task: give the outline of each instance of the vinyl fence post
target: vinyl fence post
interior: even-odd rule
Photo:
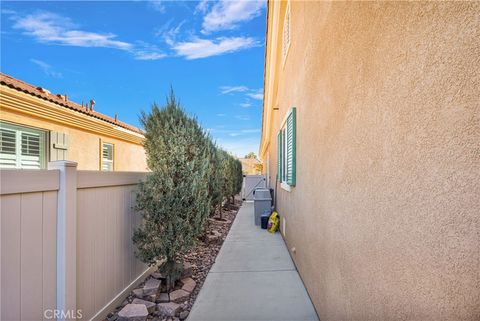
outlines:
[[[74,319],[77,313],[76,308],[76,244],[77,238],[76,234],[77,216],[77,163],[70,161],[54,161],[48,163],[48,170],[59,170],[60,174],[60,181],[58,193],[57,210],[57,272],[57,276],[56,280],[57,284],[57,294],[56,303],[59,316],[56,320],[61,321]]]

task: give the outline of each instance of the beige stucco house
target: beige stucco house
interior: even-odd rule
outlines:
[[[143,145],[144,136],[141,130],[118,120],[95,111],[93,105],[89,103],[80,105],[68,100],[67,95],[56,95],[44,88],[34,86],[5,74],[0,73],[0,127],[1,133],[0,168],[18,168],[39,169],[46,168],[48,161],[63,160],[77,161],[79,170],[134,171],[147,171],[146,157]]]
[[[265,89],[260,154],[269,186],[276,189],[276,206],[281,217],[281,231],[321,320],[480,320],[480,2],[354,2],[269,1],[266,44]]]
[[[262,165],[261,161],[256,158],[239,158],[240,161],[242,165],[242,171],[244,175],[258,175],[262,174]]]

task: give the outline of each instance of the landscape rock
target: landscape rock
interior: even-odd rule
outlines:
[[[157,299],[156,302],[159,303],[166,303],[170,301],[169,294],[167,293],[160,293],[160,294]]]
[[[156,302],[157,298],[157,295],[150,295],[148,296],[144,296],[144,299],[152,302]]]
[[[188,277],[192,276],[193,272],[193,265],[188,262],[184,262],[183,264],[183,268],[182,277]]]
[[[132,304],[141,304],[145,305],[149,313],[153,313],[155,311],[156,305],[155,303],[148,301],[136,298],[132,301]]]
[[[180,310],[180,305],[176,303],[172,302],[168,302],[170,303],[159,303],[157,306],[158,312],[159,310],[160,315],[166,316],[170,316],[174,317]]]
[[[164,279],[166,278],[162,275],[162,274],[158,272],[155,272],[151,274],[152,277],[159,280]]]
[[[118,317],[117,321],[144,321],[146,320],[148,315],[148,311],[145,305],[141,304],[128,304],[118,313]]]
[[[190,293],[194,290],[196,286],[196,283],[192,278],[188,277],[190,278],[185,278],[181,280],[182,284],[183,284],[182,289]]]
[[[181,254],[179,261],[184,263],[184,270],[180,279],[182,279],[176,285],[173,298],[176,302],[170,302],[165,280],[160,272],[155,272],[134,290],[126,300],[109,314],[103,321],[131,321],[132,319],[119,319],[118,315],[125,306],[133,302],[136,298],[158,303],[155,310],[146,317],[146,321],[183,321],[180,316],[188,318],[188,313],[191,309],[199,293],[201,287],[210,269],[215,261],[216,257],[236,215],[240,204],[237,199],[235,206],[228,205],[223,208],[223,221],[216,218],[209,219],[206,234],[210,236],[212,243],[209,244],[206,236],[196,246],[186,253]],[[143,292],[144,285],[153,284],[151,279],[157,280],[160,285],[156,291],[154,286],[149,296]],[[187,279],[192,279],[195,284],[190,294],[185,289],[189,290],[192,289],[184,285],[189,284],[194,285]],[[149,312],[145,303],[140,305],[145,308]],[[140,320],[145,320],[141,315]]]
[[[159,291],[161,285],[161,281],[157,279],[153,278],[150,278],[145,284],[143,288],[143,292],[145,296],[155,295],[156,296]]]
[[[215,244],[219,243],[219,242],[222,238],[222,234],[216,230],[212,230],[211,233],[206,236],[206,240],[207,244]]]
[[[189,315],[189,311],[182,311],[179,315],[179,319],[181,320],[185,320],[188,316]]]
[[[139,299],[143,298],[144,294],[143,290],[142,288],[138,288],[136,289],[135,289],[132,291],[134,295],[137,298],[141,298]]]
[[[178,303],[181,303],[185,301],[186,300],[188,300],[190,293],[182,289],[181,289],[170,292],[169,297],[170,297],[170,301]]]

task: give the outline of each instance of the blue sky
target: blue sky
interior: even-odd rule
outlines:
[[[2,1],[1,14],[1,71],[32,84],[46,88],[54,93],[67,94],[69,99],[78,103],[92,99],[96,101],[95,110],[111,116],[118,114],[119,119],[136,126],[140,126],[138,119],[141,110],[148,110],[154,101],[162,105],[171,85],[187,112],[198,117],[203,127],[209,130],[219,144],[240,157],[251,151],[257,152],[260,135],[262,106],[266,5],[264,1],[115,1],[56,1],[48,2]]]

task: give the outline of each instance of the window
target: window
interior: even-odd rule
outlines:
[[[290,46],[291,38],[290,22],[291,18],[290,13],[290,1],[288,1],[284,17],[283,25],[282,42],[282,51],[283,63],[285,63],[288,52]]]
[[[114,145],[110,143],[102,143],[101,160],[101,170],[104,171],[113,171],[114,169]]]
[[[46,151],[45,147],[46,135],[44,131],[2,122],[0,122],[0,168],[13,168],[36,169],[44,168],[46,163]]]
[[[282,188],[287,190],[296,185],[296,108],[294,107],[290,109],[279,131],[277,139],[277,150],[278,154],[277,158],[278,166],[278,179],[281,183]]]

